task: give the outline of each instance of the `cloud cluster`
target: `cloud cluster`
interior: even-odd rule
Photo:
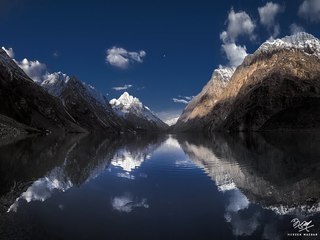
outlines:
[[[45,64],[38,61],[39,60],[31,61],[27,59],[26,58],[21,61],[18,61],[14,59],[15,54],[14,53],[13,49],[11,48],[8,49],[4,47],[1,48],[7,53],[9,57],[11,57],[16,64],[34,81],[38,83],[41,83],[44,79],[47,74],[48,74],[46,65]]]
[[[250,40],[254,40],[256,37],[254,31],[256,26],[254,22],[251,18],[246,12],[243,11],[235,12],[232,8],[228,15],[227,25],[227,29],[220,34],[220,38],[223,43],[222,45],[222,49],[226,55],[226,56],[229,61],[229,65],[235,67],[241,64],[243,60],[247,54],[246,50],[246,46],[241,46],[236,44],[238,37],[243,36],[247,36]]]
[[[14,52],[12,48],[7,49],[4,47],[2,47],[2,50],[4,50],[10,58],[14,58]]]
[[[277,15],[284,11],[284,6],[283,8],[280,4],[271,2],[267,2],[265,6],[261,7],[258,8],[258,10],[260,18],[260,23],[266,27],[271,34],[272,38],[274,38],[278,36],[280,32],[280,26],[277,22],[276,19]]]
[[[221,33],[220,37],[222,41],[227,42],[235,42],[239,36],[243,35],[244,36],[246,35],[250,37],[250,39],[254,40],[256,36],[254,34],[254,30],[256,26],[252,19],[251,18],[246,12],[243,11],[235,12],[232,8],[228,15],[228,17],[227,24],[228,22],[227,30]]]
[[[242,63],[244,58],[248,55],[246,51],[246,46],[241,46],[237,45],[234,43],[224,43],[223,45],[222,43],[222,48],[225,53],[227,58],[229,61],[229,65],[233,67],[235,67],[241,64]]]
[[[47,72],[47,68],[45,64],[38,61],[39,60],[34,61],[30,61],[26,58],[21,61],[15,61],[22,70],[33,80],[38,83],[40,83],[43,81],[43,77],[45,76]]]
[[[304,0],[302,4],[300,6],[298,11],[298,15],[301,17],[311,21],[312,22],[320,22],[320,0]]]
[[[142,50],[138,52],[130,52],[123,48],[113,47],[107,50],[106,60],[106,63],[119,68],[124,69],[128,68],[130,64],[137,63],[135,62],[142,63],[143,59],[146,55],[146,51]]]
[[[129,84],[125,84],[124,86],[113,87],[112,89],[118,91],[126,90],[132,87],[134,85]]]

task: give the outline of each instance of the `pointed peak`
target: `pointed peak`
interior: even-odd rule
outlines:
[[[117,99],[112,99],[113,102],[116,102],[117,100],[118,105],[120,104],[125,106],[129,106],[133,103],[140,103],[139,99],[135,97],[134,97],[127,92],[125,92]]]
[[[236,69],[236,67],[228,67],[220,65],[219,66],[218,68],[214,70],[212,77],[213,79],[214,77],[224,82],[228,82],[232,76]]]

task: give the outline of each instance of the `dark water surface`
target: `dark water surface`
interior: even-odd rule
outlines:
[[[180,136],[169,135],[157,136],[106,137],[75,135],[67,137],[57,137],[53,136],[32,138],[5,145],[0,145],[0,239],[181,239],[303,239],[289,234],[299,234],[299,228],[293,228],[292,219],[310,222],[307,229],[302,229],[301,234],[319,234],[305,239],[320,239],[320,134],[310,133],[275,134],[237,135],[216,135],[210,138],[184,135]]]

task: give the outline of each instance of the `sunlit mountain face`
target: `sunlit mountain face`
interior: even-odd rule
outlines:
[[[317,173],[320,167],[318,162],[320,138],[316,134],[290,133],[280,134],[248,134],[233,135],[219,134],[208,138],[192,135],[124,136],[120,138],[109,138],[86,135],[54,138],[39,137],[0,146],[1,158],[1,177],[2,181],[0,202],[1,206],[1,237],[10,235],[16,238],[36,239],[54,234],[60,238],[74,238],[83,239],[86,234],[98,240],[107,234],[112,237],[123,239],[140,236],[145,239],[155,236],[169,237],[173,234],[179,239],[192,239],[197,235],[204,239],[220,235],[222,239],[246,238],[251,239],[282,239],[295,230],[290,222],[296,217],[300,220],[311,221],[314,226],[309,231],[313,233],[317,232],[320,220],[320,198],[318,190],[320,181]],[[147,225],[150,230],[146,231],[140,228],[141,224]],[[103,228],[97,227],[102,221],[107,225]],[[118,227],[130,229],[124,233]],[[10,221],[15,223],[14,227],[6,223]],[[88,222],[80,219],[92,219]],[[56,233],[57,228],[63,229]],[[18,172],[13,168],[20,168]]]

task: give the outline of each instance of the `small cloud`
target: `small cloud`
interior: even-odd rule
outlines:
[[[125,196],[115,197],[113,198],[111,202],[113,209],[120,212],[128,213],[132,212],[135,208],[149,208],[149,206],[147,202],[147,199],[144,198],[140,200],[138,199],[134,199],[129,195],[123,195]]]
[[[58,58],[60,55],[58,51],[57,50],[53,52],[53,57]]]
[[[173,102],[178,103],[188,104],[193,97],[194,96],[183,96],[179,95],[178,98],[172,98]]]
[[[297,25],[296,23],[292,23],[290,26],[290,30],[291,34],[295,34],[300,32],[304,32],[306,30],[301,26]]]
[[[134,85],[129,84],[125,84],[124,86],[113,87],[112,89],[116,91],[119,91],[126,90],[132,87]]]
[[[280,32],[280,26],[276,21],[276,17],[279,13],[284,12],[285,8],[283,7],[279,4],[271,2],[267,2],[265,6],[261,7],[258,8],[260,19],[261,24],[265,26],[272,35],[272,38],[274,38],[278,36]]]
[[[178,103],[188,104],[189,102],[189,101],[184,99],[172,98],[173,102]]]
[[[180,95],[177,97],[182,98],[183,98],[189,101],[195,96],[184,96]]]
[[[139,86],[141,87],[137,87],[136,90],[139,91],[143,90],[147,87],[143,86]]]
[[[302,4],[299,6],[298,15],[303,18],[312,22],[320,22],[320,0],[304,0]]]
[[[134,180],[135,178],[135,176],[127,172],[123,172],[121,173],[117,173],[116,176],[120,178],[125,178],[130,180]]]
[[[4,50],[10,58],[14,58],[14,52],[12,48],[7,49],[4,47],[2,47],[2,50]]]
[[[124,69],[128,68],[130,64],[136,63],[141,63],[143,62],[143,58],[146,56],[146,52],[143,50],[138,51],[140,52],[130,52],[123,48],[119,48],[115,46],[107,50],[106,61],[106,63],[119,68]]]

